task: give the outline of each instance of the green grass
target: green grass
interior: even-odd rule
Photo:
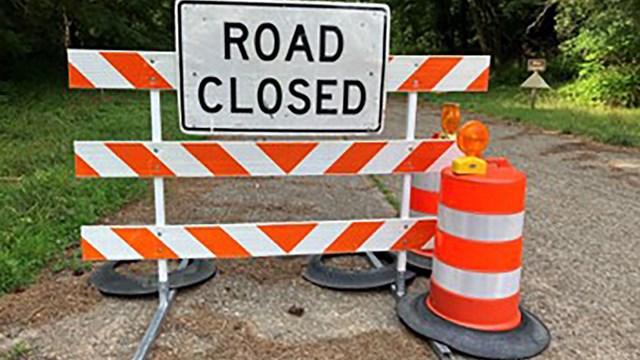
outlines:
[[[462,109],[507,119],[513,121],[536,125],[546,129],[556,130],[566,134],[574,134],[607,144],[631,147],[640,147],[640,109],[613,108],[601,106],[578,104],[560,96],[556,91],[543,91],[537,102],[535,110],[531,110],[528,101],[528,91],[520,88],[503,86],[493,88],[487,93],[428,94],[429,101],[442,102],[449,101],[461,103]]]
[[[74,178],[73,140],[144,140],[150,138],[150,127],[148,93],[127,91],[107,92],[78,90],[70,91],[60,82],[53,84],[35,85],[31,84],[14,85],[3,83],[0,87],[0,178],[0,281],[0,294],[12,291],[35,280],[43,267],[48,264],[53,271],[81,266],[78,247],[80,225],[94,223],[107,214],[114,212],[128,202],[141,198],[149,189],[149,181],[128,179],[78,180]],[[175,138],[179,132],[176,116],[175,95],[163,96],[164,133],[166,138]]]
[[[34,351],[28,345],[22,342],[18,342],[18,343],[8,350],[4,352],[0,353],[0,360],[25,360],[29,359],[29,355]]]
[[[399,200],[391,189],[389,188],[387,183],[380,176],[376,175],[371,175],[370,177],[377,189],[381,192],[385,199],[396,211],[399,215],[401,205]]]

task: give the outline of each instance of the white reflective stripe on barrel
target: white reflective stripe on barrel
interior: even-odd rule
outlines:
[[[427,173],[418,173],[413,175],[411,186],[414,188],[417,188],[424,191],[435,192],[440,192],[440,172],[429,172]]]
[[[446,233],[460,238],[477,241],[496,242],[510,241],[522,237],[524,221],[524,211],[519,213],[506,215],[485,215],[469,213],[456,210],[447,207],[439,203],[438,214],[438,228]]]
[[[450,266],[434,258],[433,263],[433,267],[432,280],[441,287],[451,292],[468,298],[481,299],[500,299],[509,297],[518,293],[521,272],[520,268],[511,272],[501,273],[481,273],[461,270]]]

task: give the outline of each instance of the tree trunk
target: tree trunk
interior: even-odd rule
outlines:
[[[475,25],[479,43],[481,48],[484,53],[492,55],[495,63],[498,67],[502,62],[503,56],[502,41],[502,37],[500,29],[498,4],[491,0],[469,0],[471,12]]]

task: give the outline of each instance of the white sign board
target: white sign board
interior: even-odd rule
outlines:
[[[546,69],[546,60],[541,58],[537,58],[539,59],[528,59],[527,66],[528,64],[528,71],[533,71],[544,72]]]
[[[370,4],[284,1],[204,1],[183,0],[176,3],[176,40],[179,71],[178,93],[181,130],[190,134],[230,133],[321,134],[341,134],[376,133],[382,130],[385,99],[384,77],[388,54],[389,8],[384,5]]]

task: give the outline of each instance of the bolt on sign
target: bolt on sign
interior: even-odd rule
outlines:
[[[377,133],[382,130],[385,99],[385,68],[388,56],[389,8],[385,5],[372,4],[276,1],[203,1],[181,0],[176,6],[176,39],[179,83],[178,90],[181,131],[190,134],[231,133],[314,134],[358,134]]]

